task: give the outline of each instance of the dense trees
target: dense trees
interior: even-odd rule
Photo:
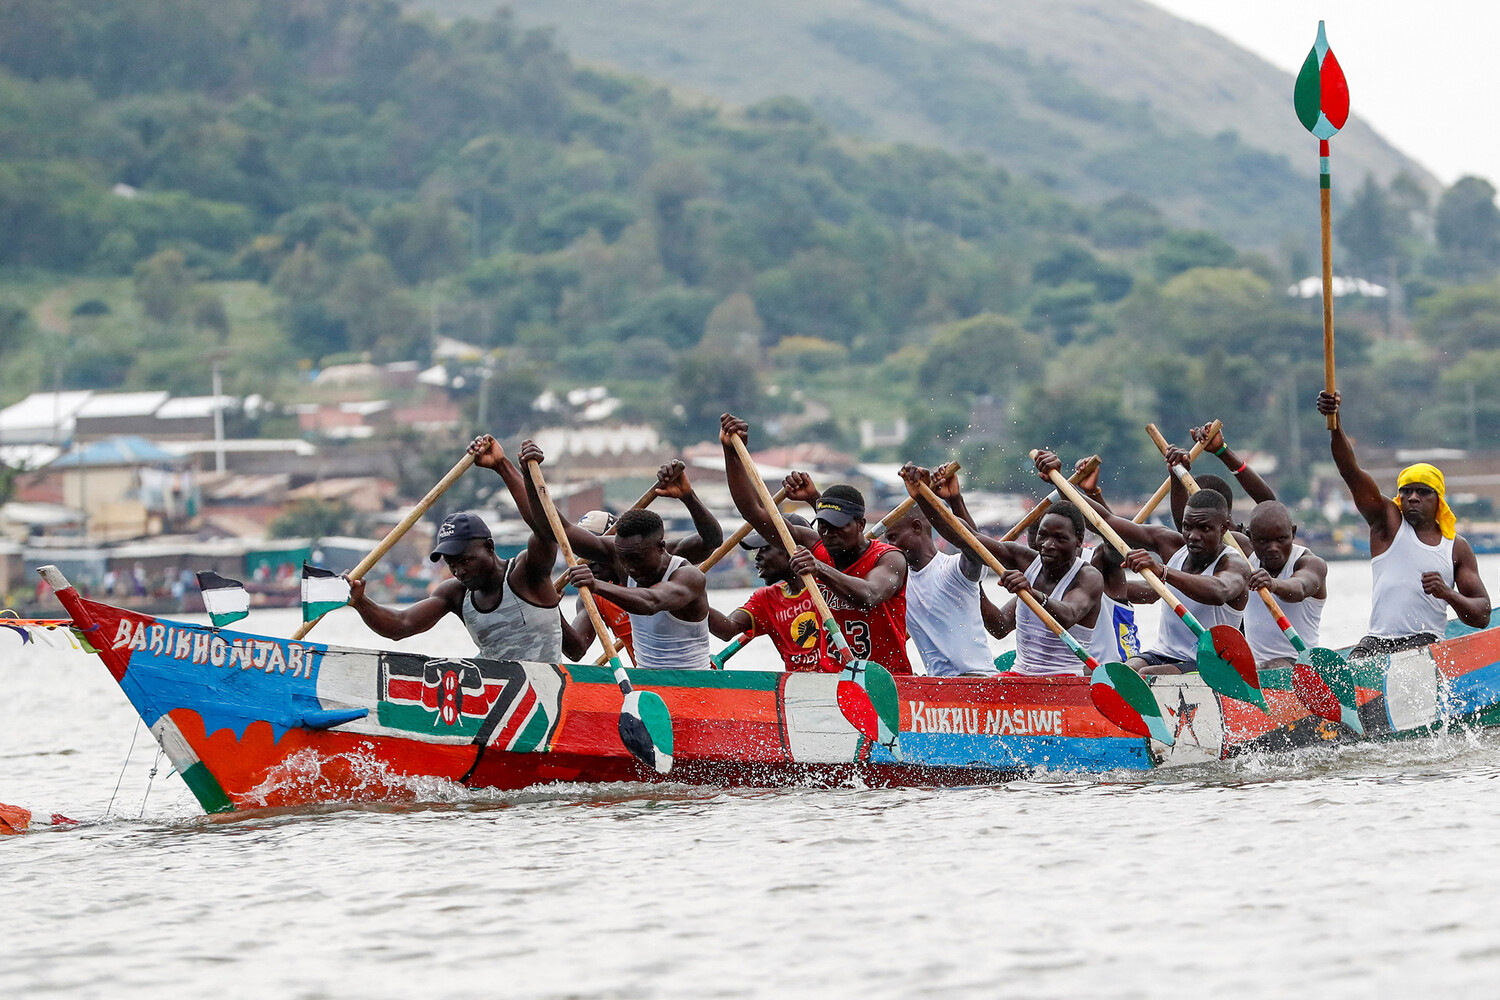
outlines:
[[[1237,440],[1280,446],[1292,385],[1314,386],[1320,343],[1317,303],[1288,300],[1285,285],[1305,275],[1305,257],[1286,270],[1207,231],[1175,231],[1141,194],[1086,207],[972,157],[902,146],[860,146],[834,135],[805,104],[781,97],[738,110],[684,104],[650,83],[574,66],[546,35],[518,30],[506,15],[449,26],[405,17],[395,3],[330,0],[10,0],[0,53],[0,268],[121,276],[144,317],[82,316],[49,347],[33,336],[26,311],[0,312],[6,400],[59,375],[67,384],[200,386],[202,352],[223,345],[250,392],[336,356],[426,360],[434,332],[482,346],[493,364],[481,391],[486,423],[505,432],[539,419],[530,402],[542,388],[603,379],[625,402],[625,415],[654,421],[682,444],[713,436],[720,411],[798,416],[848,446],[856,420],[908,414],[911,456],[964,449],[982,479],[1013,483],[1034,443],[1144,457],[1138,425],[1153,418],[1174,433],[1213,415],[1251,414]],[[1376,339],[1363,333],[1376,314],[1350,302],[1340,308],[1340,358],[1369,430],[1397,443],[1438,440],[1452,424],[1456,396],[1493,395],[1500,342],[1500,214],[1487,181],[1464,178],[1435,207],[1409,177],[1383,187],[1369,179],[1342,206],[1337,231],[1349,268],[1408,289],[1419,340],[1399,323]],[[1239,197],[1257,198],[1255,179],[1269,170],[1227,134],[1212,141],[1239,164]],[[1422,392],[1437,401],[1416,420],[1385,420],[1400,392]],[[932,98],[959,117],[981,113],[962,90]],[[1109,474],[1141,486],[1158,470],[1117,461]],[[948,79],[951,67],[926,62],[902,70]],[[1035,133],[1014,140],[1067,146],[1065,136]],[[47,352],[81,345],[59,372]],[[247,313],[223,295],[261,294]],[[1122,160],[1097,171],[1142,169]]]

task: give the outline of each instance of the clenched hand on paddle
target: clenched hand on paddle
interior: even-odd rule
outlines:
[[[865,738],[881,743],[899,760],[899,704],[894,680],[884,665],[856,658],[811,572],[800,572],[800,578],[814,604],[831,647],[843,666],[836,696],[841,713]],[[797,557],[807,551],[797,545],[747,449],[748,424],[726,413],[721,419],[721,442],[735,454],[765,514],[766,526],[773,529],[795,566],[806,564]],[[759,524],[756,529],[768,535]]]

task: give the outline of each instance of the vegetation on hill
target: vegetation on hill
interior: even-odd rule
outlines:
[[[779,97],[734,110],[683,102],[655,83],[576,66],[543,33],[520,31],[507,15],[451,25],[407,17],[392,3],[345,0],[11,0],[0,36],[0,388],[6,401],[51,385],[206,390],[206,355],[219,350],[232,388],[287,398],[303,369],[354,357],[427,360],[436,333],[494,350],[484,388],[487,429],[510,434],[543,419],[529,404],[542,388],[606,382],[625,403],[623,415],[655,422],[682,444],[710,438],[726,408],[798,437],[821,437],[857,450],[859,419],[910,418],[908,446],[869,457],[932,459],[959,449],[980,482],[1024,483],[1026,447],[1106,452],[1115,489],[1141,487],[1160,475],[1140,425],[1154,419],[1177,438],[1189,424],[1223,416],[1241,444],[1288,448],[1292,414],[1309,440],[1320,422],[1306,404],[1321,376],[1317,304],[1287,299],[1285,286],[1309,268],[1243,253],[1214,233],[1174,228],[1147,198],[1127,194],[1090,208],[971,156],[906,146],[863,145],[835,134],[804,102]],[[1489,283],[1500,256],[1492,188],[1468,179],[1430,211],[1416,185],[1367,186],[1339,225],[1350,255],[1410,293],[1391,313],[1340,305],[1340,358],[1354,426],[1393,444],[1448,441],[1470,414],[1449,404],[1500,389],[1500,289]],[[1500,412],[1481,411],[1478,429],[1500,428]],[[1425,339],[1408,336],[1410,307]]]

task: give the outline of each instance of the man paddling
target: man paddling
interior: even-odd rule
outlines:
[[[1423,646],[1442,638],[1450,606],[1464,624],[1481,629],[1489,623],[1491,604],[1469,542],[1456,532],[1456,518],[1446,502],[1444,474],[1425,462],[1407,467],[1398,476],[1396,497],[1386,497],[1372,476],[1360,467],[1340,419],[1330,434],[1330,448],[1336,465],[1369,532],[1373,586],[1369,632],[1350,652],[1350,657],[1365,657]],[[1341,407],[1341,393],[1320,392],[1316,406],[1322,415],[1337,415]]]
[[[972,522],[963,501],[956,474],[934,481],[931,472],[908,463],[900,473],[919,506],[887,529],[886,539],[901,550],[909,563],[906,587],[906,624],[929,676],[984,676],[996,673],[981,619],[980,583],[986,567],[960,543],[954,552],[939,552],[931,534],[935,524],[946,539],[952,534],[911,484],[924,482],[966,522]]]
[[[629,614],[636,665],[644,669],[707,669],[709,665],[708,601],[704,574],[683,555],[669,552],[661,516],[645,508],[634,508],[621,514],[614,526],[614,535],[598,535],[578,525],[564,524],[568,540],[580,562],[568,570],[568,581],[576,587],[585,587]],[[589,562],[617,564],[627,575],[624,585],[597,578]],[[524,443],[519,458],[522,465],[544,462],[542,450],[530,441]],[[532,480],[526,477],[532,509],[541,509]]]
[[[1034,547],[997,539],[976,531],[975,538],[1008,569],[999,582],[1012,593],[1029,592],[1086,650],[1092,646],[1103,584],[1102,578],[1083,556],[1084,517],[1072,503],[1061,501],[1053,504],[1037,523]],[[1032,675],[1082,674],[1083,666],[1075,654],[1022,601],[1015,608],[1016,657],[1013,672]],[[931,505],[924,495],[912,488],[918,504],[943,537],[964,552],[968,544]],[[901,473],[908,483],[930,481],[931,472],[909,465]],[[947,486],[949,504],[959,495],[956,485]]]
[[[783,660],[787,671],[815,671],[836,672],[842,668],[828,653],[815,604],[797,574],[792,571],[790,559],[779,541],[771,541],[757,533],[752,533],[740,542],[741,547],[753,553],[757,572],[765,585],[755,590],[741,607],[726,615],[712,609],[709,613],[709,629],[718,639],[729,640],[748,632],[751,636],[768,635]],[[809,522],[797,514],[784,514],[787,526],[810,527]]]
[[[666,539],[667,551],[697,564],[723,542],[723,529],[695,492],[687,476],[685,464],[679,459],[661,465],[657,473],[657,482],[652,491],[656,496],[681,500],[693,521],[695,532]],[[602,619],[614,637],[617,647],[623,650],[633,665],[636,661],[633,639],[628,614],[608,600],[596,595],[596,605]],[[596,638],[592,620],[580,605],[573,620],[564,630],[564,650],[570,658],[581,657]],[[617,516],[607,510],[591,510],[578,520],[577,525],[597,536],[609,535],[617,522]],[[622,585],[627,578],[623,568],[613,561],[591,560],[588,564],[596,579]]]
[[[430,560],[444,560],[453,576],[436,587],[431,596],[404,609],[385,608],[368,599],[364,579],[350,580],[350,604],[370,629],[385,638],[402,639],[431,630],[448,612],[459,617],[484,658],[552,663],[562,660],[562,625],[558,608],[560,597],[550,579],[558,548],[544,520],[540,526],[532,521],[526,491],[527,481],[491,435],[476,437],[469,448],[476,465],[499,472],[532,530],[525,550],[508,560],[497,557],[490,529],[479,516],[467,512],[450,515],[440,527]]]
[[[1327,596],[1327,563],[1309,549],[1295,542],[1297,529],[1287,508],[1274,499],[1257,504],[1248,526],[1251,574],[1247,583],[1252,591],[1268,589],[1278,602],[1291,625],[1309,648],[1319,645],[1321,615]],[[1253,595],[1246,607],[1244,633],[1259,668],[1290,665],[1296,662],[1298,653],[1262,601]]]
[[[907,560],[898,548],[885,542],[865,538],[865,507],[863,495],[855,487],[839,484],[819,492],[806,473],[795,472],[785,477],[786,498],[813,504],[817,528],[788,526],[799,548],[790,561],[794,573],[814,575],[855,656],[879,663],[893,674],[913,674],[905,648],[907,642],[905,596]],[[735,435],[748,442],[748,423],[730,414],[721,416],[721,442],[724,446],[728,486],[737,508],[748,523],[764,537],[777,537],[772,523],[730,441]]]
[[[1223,496],[1213,490],[1204,490],[1187,499],[1180,532],[1162,526],[1139,524],[1113,514],[1095,501],[1095,506],[1125,542],[1138,547],[1125,554],[1124,565],[1133,572],[1152,569],[1204,628],[1225,624],[1240,629],[1249,594],[1248,581],[1251,571],[1247,562],[1225,545],[1224,536],[1229,527],[1228,508]],[[1156,645],[1126,663],[1143,674],[1175,674],[1196,670],[1197,638],[1168,605],[1163,607]],[[1034,461],[1044,480],[1051,471],[1061,469],[1061,462],[1053,452],[1039,451]]]

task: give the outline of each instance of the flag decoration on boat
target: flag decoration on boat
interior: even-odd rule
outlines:
[[[351,593],[349,580],[336,573],[304,563],[301,581],[301,597],[304,622],[311,622],[334,610],[347,604]]]
[[[240,581],[224,578],[211,571],[204,571],[196,574],[205,607],[215,627],[221,627],[246,617],[249,612],[249,595]]]

